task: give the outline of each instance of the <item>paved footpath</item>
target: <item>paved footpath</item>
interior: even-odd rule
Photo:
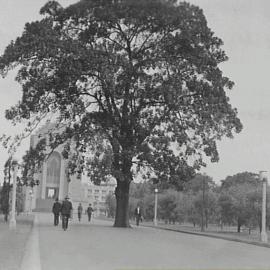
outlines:
[[[17,270],[20,268],[21,262],[23,258],[25,248],[25,244],[26,244],[28,240],[32,230],[32,223],[33,219],[32,216],[22,215],[16,216],[17,222],[16,230],[9,230],[9,223],[5,223],[2,215],[0,215],[0,270]]]
[[[143,270],[190,269],[270,269],[270,249],[246,244],[211,238],[144,227],[122,228],[116,228],[112,227],[112,223],[108,221],[94,220],[89,224],[83,215],[83,220],[80,224],[76,219],[71,221],[70,227],[67,231],[63,231],[60,226],[55,228],[52,224],[53,216],[48,214],[38,214],[38,219],[34,228],[27,247],[22,266],[22,270],[28,269],[41,270],[71,270],[75,269],[90,270]]]

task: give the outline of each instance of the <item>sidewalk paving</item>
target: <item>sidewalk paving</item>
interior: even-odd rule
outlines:
[[[161,230],[154,228],[140,226],[131,228],[113,228],[113,221],[99,220],[95,219],[88,224],[85,215],[79,224],[75,216],[67,231],[63,231],[60,226],[56,227],[52,225],[53,221],[52,214],[42,214],[38,214],[39,222],[33,230],[30,240],[33,251],[29,250],[26,252],[22,266],[25,265],[25,260],[35,257],[34,262],[40,261],[40,267],[35,264],[28,266],[28,269],[43,270],[71,270],[75,269],[100,270],[162,269],[258,269],[270,269],[270,262],[269,249],[260,247],[205,237],[199,237],[196,235],[177,233],[173,231]],[[39,246],[39,253],[35,252]],[[35,228],[39,231],[35,233]]]
[[[19,270],[23,258],[24,252],[24,248],[26,244],[31,233],[33,222],[33,215],[20,215],[16,217],[17,221],[16,230],[9,230],[9,223],[4,222],[3,216],[0,216],[0,270]]]
[[[28,240],[25,246],[24,253],[21,264],[20,269],[21,270],[41,270],[40,254],[39,235],[38,225],[39,223],[38,219],[38,215],[35,215],[34,220],[32,231]]]
[[[17,217],[17,231],[10,231],[8,225],[0,218],[0,270],[57,270],[88,269],[92,270],[141,269],[185,269],[181,265],[194,267],[194,262],[188,262],[189,252],[185,255],[184,254],[189,247],[197,258],[197,265],[205,265],[205,270],[212,263],[206,264],[208,255],[213,260],[212,256],[207,253],[207,247],[214,247],[214,253],[219,255],[223,268],[231,266],[230,259],[225,258],[223,252],[230,244],[235,253],[239,253],[240,261],[243,250],[254,250],[249,257],[253,256],[257,261],[265,251],[261,252],[256,256],[259,248],[270,247],[270,245],[243,238],[248,235],[233,233],[220,233],[192,231],[192,228],[182,226],[159,224],[158,228],[151,223],[142,222],[139,227],[133,224],[133,229],[113,228],[113,220],[103,220],[93,219],[89,224],[84,214],[82,222],[78,222],[76,215],[71,222],[68,231],[64,232],[61,228],[61,224],[57,227],[53,226],[53,215],[48,213],[35,213],[38,219],[33,227],[33,216],[23,215]],[[264,262],[263,256],[262,263],[265,269],[270,269],[270,263]],[[200,244],[205,251],[203,257],[199,248]],[[261,247],[253,247],[242,243],[253,244]],[[177,243],[173,243],[174,239],[179,239]],[[198,247],[193,247],[194,240]],[[241,243],[228,244],[232,241]],[[223,242],[218,239],[231,240]],[[245,267],[251,263],[244,262]],[[168,258],[163,259],[165,253]],[[269,252],[266,248],[267,253],[269,258]],[[140,261],[136,261],[138,256]],[[262,269],[257,267],[253,269]]]

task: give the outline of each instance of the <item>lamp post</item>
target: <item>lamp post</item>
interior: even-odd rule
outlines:
[[[157,210],[158,196],[158,190],[156,187],[154,191],[155,193],[155,199],[154,214],[154,226],[157,226]]]
[[[261,180],[263,184],[262,195],[262,224],[261,237],[261,241],[264,242],[268,242],[268,236],[266,230],[266,196],[267,178],[267,172],[265,171],[260,171],[260,180]]]
[[[33,195],[33,191],[31,188],[29,191],[30,202],[29,207],[29,212],[32,213],[32,205]]]
[[[13,161],[13,182],[12,195],[12,199],[11,216],[9,226],[10,229],[12,230],[16,229],[16,196],[17,178],[17,173],[18,167],[16,161]]]

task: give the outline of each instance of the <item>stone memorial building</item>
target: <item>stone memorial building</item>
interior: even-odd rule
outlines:
[[[79,203],[82,204],[85,210],[90,202],[95,209],[95,214],[106,214],[105,203],[105,198],[109,193],[113,193],[116,185],[116,182],[112,179],[107,183],[103,183],[99,186],[96,186],[90,183],[90,179],[85,179],[83,180],[75,175],[71,175],[68,182],[67,171],[67,160],[63,159],[62,152],[63,148],[60,146],[54,150],[44,162],[39,172],[35,176],[35,180],[39,180],[39,185],[33,187],[26,187],[25,192],[25,203],[24,207],[26,212],[37,211],[51,211],[54,200],[58,197],[61,202],[67,195],[71,199],[75,213]],[[38,130],[36,134],[31,136],[30,143],[30,147],[35,147],[41,138],[46,138],[48,132],[54,125],[49,123]]]
[[[63,157],[61,153],[62,153],[63,148],[60,146],[54,150],[44,162],[39,172],[35,174],[35,180],[39,180],[39,185],[32,187],[34,188],[28,187],[26,188],[25,199],[25,211],[46,211],[51,210],[55,198],[59,198],[60,202],[68,195],[75,204],[80,202],[86,204],[88,199],[85,196],[84,188],[81,182],[81,179],[79,179],[74,175],[70,176],[70,180],[69,182],[66,174],[67,162]],[[30,147],[35,147],[41,138],[47,138],[47,134],[49,130],[53,127],[53,124],[48,124],[38,130],[36,134],[31,136],[30,143]]]

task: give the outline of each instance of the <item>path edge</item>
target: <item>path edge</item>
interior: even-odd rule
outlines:
[[[41,266],[40,255],[39,234],[38,226],[39,222],[38,216],[35,212],[34,220],[31,232],[28,240],[26,244],[25,250],[22,261],[21,265],[20,270],[42,270]]]

